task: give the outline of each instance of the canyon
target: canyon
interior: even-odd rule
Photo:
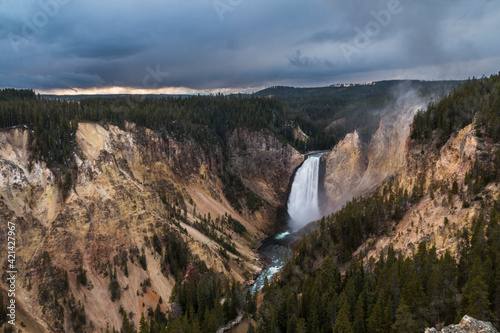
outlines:
[[[257,250],[265,237],[282,229],[288,222],[286,207],[294,175],[306,158],[292,147],[269,134],[237,128],[229,135],[226,153],[216,147],[208,151],[191,139],[175,139],[126,121],[122,128],[108,124],[78,122],[71,187],[63,191],[60,178],[45,163],[30,156],[30,129],[23,126],[0,130],[0,212],[2,220],[16,223],[19,307],[19,321],[27,322],[26,332],[59,332],[72,330],[72,311],[83,304],[87,320],[86,327],[91,331],[121,326],[120,309],[133,315],[133,320],[138,327],[140,315],[149,307],[154,308],[162,298],[161,310],[169,311],[169,300],[177,278],[166,269],[162,258],[154,249],[155,237],[176,234],[186,242],[193,256],[202,260],[211,268],[242,283],[253,280],[264,267]],[[495,155],[499,147],[491,141],[477,136],[471,124],[450,138],[440,150],[411,144],[409,137],[413,117],[426,104],[421,101],[400,103],[395,111],[389,112],[381,119],[378,129],[368,142],[363,142],[357,130],[348,134],[334,147],[317,158],[319,217],[336,211],[353,198],[381,190],[390,180],[409,191],[422,182],[425,189],[422,200],[412,206],[384,237],[369,239],[356,251],[374,259],[392,243],[397,252],[409,255],[423,242],[436,246],[439,254],[448,249],[455,251],[458,243],[457,230],[469,226],[482,202],[472,202],[469,207],[462,209],[459,197],[449,199],[445,191],[430,194],[429,187],[438,182],[450,187],[451,180],[463,188],[466,173],[477,159]],[[112,274],[120,286],[121,295],[118,301],[111,299],[108,290]],[[212,225],[222,228],[214,233],[235,251],[226,253],[221,244],[209,232]],[[246,197],[233,197],[227,184],[243,187]],[[489,202],[498,199],[498,183],[487,188]],[[238,232],[224,221],[230,217],[238,222],[246,232]],[[61,299],[57,306],[45,300],[47,293]],[[82,271],[86,272],[86,282],[83,286],[77,278]],[[232,179],[225,179],[221,172],[225,166]],[[142,287],[147,279],[149,288]]]

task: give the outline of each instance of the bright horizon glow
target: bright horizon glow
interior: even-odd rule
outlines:
[[[118,86],[79,88],[47,89],[42,89],[32,88],[38,93],[46,95],[133,95],[154,95],[158,94],[173,95],[205,95],[221,93],[223,94],[252,93],[268,88],[276,86],[285,86],[297,88],[308,88],[325,87],[336,84],[363,84],[388,80],[420,80],[425,81],[458,80],[466,80],[472,76],[481,77],[482,74],[487,76],[498,73],[498,70],[490,73],[487,69],[497,67],[500,62],[500,57],[490,57],[478,62],[468,61],[459,63],[460,70],[447,72],[446,76],[438,66],[420,66],[410,70],[384,70],[368,72],[361,72],[342,77],[326,82],[319,81],[306,84],[297,84],[293,82],[285,81],[266,81],[264,85],[249,87],[232,87],[208,89],[196,89],[182,86],[178,87],[165,87],[152,89]],[[10,88],[10,86],[0,85],[0,88]],[[30,89],[33,87],[24,87],[24,89]]]
[[[70,96],[79,95],[159,95],[163,94],[168,95],[196,95],[198,94],[205,95],[221,93],[223,94],[252,93],[265,88],[264,87],[258,88],[234,89],[230,88],[218,89],[205,89],[201,90],[184,87],[173,87],[153,89],[135,88],[114,86],[112,87],[100,87],[77,89],[79,88],[69,89],[53,89],[49,90],[35,89],[36,93],[39,93],[43,95],[66,95]]]

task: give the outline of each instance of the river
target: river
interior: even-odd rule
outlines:
[[[292,234],[288,231],[286,231],[275,235],[271,236],[264,240],[263,244],[259,249],[259,253],[264,256],[270,262],[261,273],[256,280],[254,284],[248,287],[252,294],[259,292],[264,286],[266,277],[269,283],[271,282],[275,274],[279,272],[287,260],[291,257],[293,253],[289,246],[293,238]]]

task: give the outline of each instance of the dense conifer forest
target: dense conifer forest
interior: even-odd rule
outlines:
[[[34,159],[45,161],[52,170],[59,174],[63,185],[72,178],[67,175],[74,166],[72,156],[75,146],[75,135],[79,121],[89,121],[104,124],[112,124],[124,129],[125,121],[134,122],[140,127],[146,127],[179,140],[194,140],[207,152],[212,152],[218,148],[226,148],[228,136],[237,128],[246,128],[250,130],[272,135],[283,142],[288,143],[303,151],[307,149],[324,149],[331,148],[335,142],[333,137],[317,129],[316,125],[311,124],[311,137],[306,146],[302,141],[294,139],[294,131],[302,118],[298,115],[292,115],[283,102],[272,98],[261,98],[238,95],[192,96],[160,98],[144,98],[132,96],[105,98],[89,98],[78,101],[69,101],[38,98],[32,90],[23,90],[5,89],[0,92],[0,129],[23,125],[33,130],[33,145],[32,150]]]
[[[488,209],[474,221],[472,231],[462,230],[460,234],[461,244],[458,263],[449,252],[437,256],[436,248],[429,248],[425,242],[419,245],[416,255],[411,259],[396,255],[392,247],[375,262],[352,258],[345,276],[341,276],[339,266],[342,262],[337,255],[344,245],[334,246],[335,229],[347,222],[355,222],[356,216],[362,216],[361,211],[366,208],[367,201],[357,201],[337,214],[322,221],[321,229],[306,236],[297,244],[295,257],[289,261],[281,273],[281,278],[264,289],[265,299],[257,314],[258,332],[278,331],[283,332],[299,332],[304,330],[314,332],[418,332],[427,327],[452,324],[466,314],[482,320],[492,321],[498,326],[498,316],[500,312],[500,247],[499,203]],[[319,269],[315,268],[318,261],[323,263]],[[388,209],[382,208],[382,213]]]
[[[444,98],[438,103],[430,103],[426,112],[421,112],[415,117],[411,137],[421,143],[432,142],[439,147],[443,145],[454,132],[461,129],[472,122],[476,116],[476,129],[479,135],[483,134],[481,130],[485,131],[485,135],[492,138],[496,142],[500,142],[500,115],[498,111],[500,108],[500,77],[497,75],[486,79],[477,79],[469,80],[463,88],[455,90]]]

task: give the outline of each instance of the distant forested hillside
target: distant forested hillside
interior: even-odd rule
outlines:
[[[346,134],[357,130],[366,142],[378,127],[380,119],[383,114],[394,110],[397,99],[410,91],[414,91],[417,98],[440,98],[462,83],[462,81],[405,81],[393,80],[391,81],[382,81],[364,85],[346,85],[315,88],[273,87],[255,93],[256,96],[272,96],[283,101],[290,110],[292,115],[297,115],[296,122],[306,134],[317,137],[316,131],[326,132],[329,136],[334,138],[335,143],[342,139]]]
[[[7,88],[7,89],[0,90],[0,101],[15,100],[32,100],[36,99],[36,95],[34,91],[30,89],[22,89],[20,90],[11,88]]]

